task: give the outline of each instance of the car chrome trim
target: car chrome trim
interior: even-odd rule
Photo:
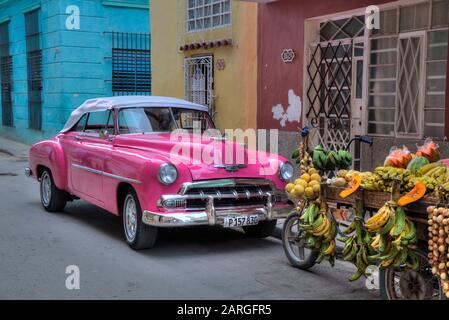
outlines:
[[[91,168],[76,164],[72,164],[73,167],[89,172],[100,175],[130,183],[137,184],[141,184],[141,181],[116,175],[102,171]]]
[[[166,213],[149,211],[145,210],[142,216],[142,220],[145,224],[158,227],[179,227],[199,225],[223,225],[225,217],[235,217],[255,215],[259,215],[259,221],[286,218],[293,209],[293,205],[274,206],[267,201],[267,205],[256,207],[231,207],[224,209],[215,208],[212,197],[210,196],[207,202],[207,207],[205,211],[179,212],[170,212]]]
[[[178,194],[182,195],[186,194],[188,190],[198,188],[198,189],[203,188],[226,187],[246,186],[250,185],[252,186],[269,185],[274,191],[275,187],[273,181],[266,179],[219,179],[215,180],[211,180],[191,182],[183,183]]]

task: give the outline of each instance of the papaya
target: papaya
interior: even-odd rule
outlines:
[[[414,174],[418,172],[421,168],[430,163],[428,159],[426,157],[418,156],[411,160],[407,166],[407,169],[414,173]]]
[[[414,188],[409,192],[403,196],[398,200],[398,205],[401,206],[405,206],[413,202],[420,200],[426,193],[426,187],[425,183],[420,180],[416,184]]]
[[[358,190],[361,185],[362,181],[361,177],[358,175],[354,175],[353,179],[352,180],[347,188],[340,192],[339,196],[342,198],[346,198]]]

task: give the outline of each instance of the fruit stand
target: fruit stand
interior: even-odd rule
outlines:
[[[354,281],[364,276],[369,279],[372,271],[379,270],[379,287],[382,298],[391,300],[400,299],[444,299],[449,296],[449,282],[446,278],[449,267],[449,210],[446,205],[449,176],[449,168],[437,159],[433,159],[435,149],[423,152],[418,156],[409,154],[407,150],[396,148],[386,160],[384,166],[366,173],[340,169],[348,163],[347,153],[339,151],[324,151],[320,145],[312,151],[308,150],[308,138],[306,134],[298,150],[294,152],[293,157],[300,166],[300,177],[286,187],[286,191],[298,205],[296,209],[285,221],[283,233],[284,250],[291,265],[301,269],[308,269],[326,259],[333,266],[336,259],[342,259],[354,264],[357,270],[349,280]],[[350,219],[341,212],[352,212]]]

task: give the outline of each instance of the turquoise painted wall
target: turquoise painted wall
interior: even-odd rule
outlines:
[[[71,111],[87,99],[112,95],[112,39],[108,31],[125,32],[150,33],[149,0],[130,0],[126,1],[108,0],[0,0],[0,22],[9,19],[10,52],[13,56],[13,90],[12,94],[13,104],[14,128],[3,127],[0,120],[0,135],[27,143],[33,143],[56,134],[63,126]],[[24,11],[40,6],[40,16],[42,59],[43,94],[42,99],[42,131],[28,129],[27,71],[24,21]],[[66,8],[70,5],[77,5],[80,10],[80,30],[67,30],[66,25],[67,15]]]

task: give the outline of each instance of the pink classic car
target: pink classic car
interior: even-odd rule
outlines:
[[[248,160],[252,152],[240,144],[231,142],[222,137],[199,138],[191,123],[196,122],[202,132],[215,128],[206,107],[179,99],[160,97],[127,96],[88,100],[73,112],[62,131],[53,138],[33,145],[30,151],[29,166],[24,172],[40,182],[40,196],[43,207],[50,212],[62,211],[69,200],[81,199],[122,217],[126,241],[134,249],[142,249],[154,246],[159,227],[178,227],[200,225],[220,225],[224,227],[242,227],[249,236],[266,237],[271,234],[278,218],[286,217],[293,208],[284,191],[285,184],[293,177],[293,167],[285,158],[265,153],[266,163],[253,163]],[[208,148],[213,157],[224,150],[235,152],[243,151],[245,162],[238,162],[234,157],[232,162],[206,163],[193,159],[195,148],[203,152]],[[181,139],[173,138],[173,132],[184,130]],[[192,150],[191,155],[173,151],[177,149]],[[263,170],[264,165],[276,170]]]

